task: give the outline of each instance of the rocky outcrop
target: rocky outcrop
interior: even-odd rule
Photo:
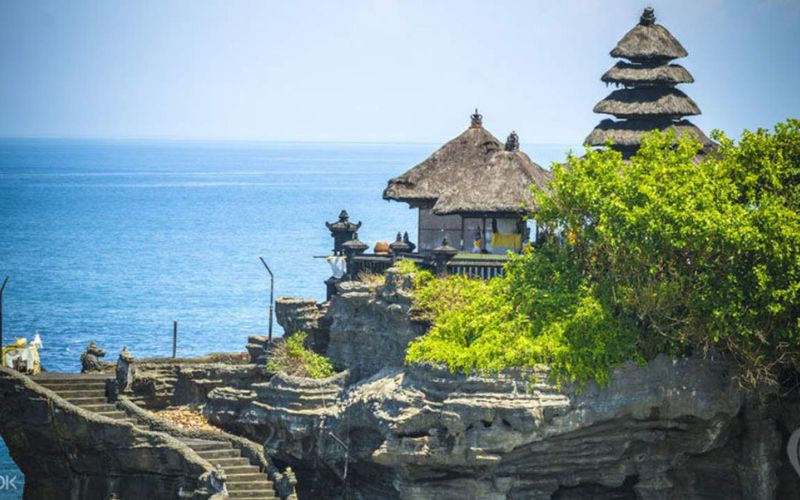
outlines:
[[[330,330],[330,342],[326,353],[334,365],[349,370],[355,379],[367,378],[385,367],[403,367],[407,344],[425,332],[428,325],[413,320],[410,314],[412,303],[411,287],[411,276],[401,274],[395,269],[388,269],[385,282],[379,285],[356,281],[345,281],[338,285],[338,294],[332,297],[328,312],[331,321]]]
[[[673,360],[661,355],[645,367],[628,365],[618,369],[612,383],[604,389],[591,385],[579,393],[550,383],[545,371],[484,377],[456,375],[431,367],[387,369],[362,382],[345,387],[346,375],[315,382],[278,376],[248,392],[217,389],[210,394],[205,414],[219,425],[237,429],[264,443],[270,454],[294,466],[301,485],[318,472],[307,465],[318,464],[328,471],[329,495],[333,498],[336,484],[362,498],[774,498],[783,449],[781,432],[760,413],[764,407],[745,400],[727,363],[695,359]]]
[[[616,370],[611,385],[601,388],[590,384],[581,391],[552,384],[546,370],[486,377],[458,375],[432,366],[403,366],[407,343],[425,332],[426,324],[413,319],[410,278],[389,269],[385,283],[342,282],[328,306],[329,341],[326,353],[343,372],[327,380],[311,380],[278,374],[266,382],[239,389],[219,388],[209,393],[205,412],[210,421],[264,443],[268,454],[297,471],[299,498],[504,498],[616,499],[621,498],[771,498],[800,497],[800,481],[783,458],[786,439],[800,422],[796,412],[785,410],[788,401],[769,391],[742,392],[730,364],[723,360],[656,358],[646,366],[626,365]],[[282,312],[282,322],[293,325],[319,322],[320,309],[311,301],[298,301]]]
[[[328,303],[318,303],[313,299],[301,299],[285,297],[278,297],[275,310],[277,322],[281,325],[287,337],[297,332],[303,332],[307,333],[306,343],[307,347],[318,353],[325,353],[329,344],[329,332],[330,320],[328,314]],[[248,342],[252,344],[252,339],[264,340],[252,336]]]
[[[221,481],[212,465],[184,444],[168,435],[139,429],[130,424],[91,412],[70,403],[52,391],[9,369],[0,367],[0,433],[8,446],[10,453],[25,475],[25,498],[41,499],[176,498],[220,498]]]
[[[264,381],[267,377],[262,366],[246,363],[248,356],[244,353],[220,354],[203,358],[171,359],[146,359],[131,361],[128,370],[135,369],[131,380],[124,380],[130,394],[135,395],[137,402],[149,408],[164,408],[170,406],[188,405],[197,406],[204,404],[207,393],[218,387],[246,387],[253,383]]]
[[[410,320],[409,312],[412,305],[411,276],[401,274],[395,269],[388,269],[385,274],[385,282],[343,281],[337,284],[337,294],[332,297],[330,303],[318,304],[312,299],[294,299],[279,297],[276,306],[278,322],[289,333],[304,331],[309,334],[308,348],[328,357],[337,369],[349,371],[354,380],[368,377],[386,367],[398,367],[403,365],[407,343],[426,332],[426,323]],[[248,347],[252,358],[264,362],[269,356],[269,347],[262,338],[250,337]]]

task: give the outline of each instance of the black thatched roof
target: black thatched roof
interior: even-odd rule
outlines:
[[[686,49],[663,27],[655,23],[655,13],[651,7],[644,10],[639,23],[623,37],[611,52],[612,57],[628,58],[631,62],[618,62],[601,77],[602,81],[628,87],[613,92],[594,107],[594,112],[614,115],[623,121],[603,120],[587,137],[584,143],[594,146],[602,145],[611,139],[614,148],[629,156],[640,146],[642,133],[652,130],[674,129],[678,135],[689,134],[697,138],[704,146],[704,153],[714,148],[714,144],[702,131],[686,120],[677,121],[682,117],[702,113],[696,103],[684,93],[674,87],[679,84],[694,82],[693,76],[684,68],[676,64],[668,64],[668,60],[687,55]]]
[[[654,130],[674,130],[677,136],[688,134],[696,138],[706,149],[714,146],[714,142],[709,139],[702,131],[688,120],[682,120],[677,122],[669,121],[664,121],[660,123],[648,120],[644,121],[636,120],[615,121],[610,119],[604,119],[587,137],[583,143],[593,146],[602,146],[610,139],[616,146],[623,148],[638,148],[641,144],[642,134]]]
[[[624,36],[610,53],[612,57],[628,59],[635,62],[658,60],[668,60],[687,56],[687,52],[684,48],[670,33],[667,29],[660,25],[655,23],[655,16],[652,8],[646,8],[640,19],[639,23]]]
[[[441,215],[455,214],[468,215],[506,215],[530,213],[532,197],[530,186],[535,185],[544,189],[549,181],[551,174],[529,158],[526,154],[512,147],[506,150],[495,153],[487,165],[477,169],[464,170],[460,176],[451,180],[449,189],[440,196],[433,208],[434,214]],[[527,208],[522,206],[527,203]]]
[[[621,89],[613,92],[594,107],[594,112],[614,115],[621,118],[628,117],[639,117],[654,116],[677,117],[701,114],[700,109],[692,99],[678,89],[667,87],[653,87],[651,88],[643,88]]]
[[[602,82],[618,84],[631,87],[636,86],[673,85],[683,83],[693,83],[694,79],[690,73],[683,67],[677,64],[663,64],[659,65],[635,64],[619,61],[601,77]]]
[[[485,167],[495,153],[503,149],[503,144],[482,126],[480,119],[474,118],[477,114],[473,116],[473,124],[463,133],[443,146],[422,162],[396,178],[391,179],[383,193],[383,199],[408,202],[414,204],[432,203],[459,179],[471,175]]]

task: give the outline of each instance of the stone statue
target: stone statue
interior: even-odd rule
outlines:
[[[519,138],[516,132],[512,131],[508,137],[505,146],[505,150],[513,152],[514,151],[519,151]]]
[[[117,388],[119,392],[126,392],[130,387],[135,376],[134,358],[126,345],[120,353],[116,367],[116,372]]]
[[[81,355],[80,359],[82,364],[82,373],[102,371],[110,365],[109,363],[100,360],[100,358],[106,355],[105,351],[98,346],[93,340],[88,346],[85,352]]]
[[[411,242],[409,237],[408,232],[404,232],[403,238],[403,242],[407,244],[409,247],[409,253],[413,253],[416,248],[415,244]]]

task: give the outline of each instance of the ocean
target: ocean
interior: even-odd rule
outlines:
[[[48,371],[79,371],[79,356],[90,341],[96,341],[113,361],[125,345],[138,357],[171,356],[173,320],[178,322],[178,356],[191,356],[224,351],[243,351],[248,336],[268,332],[269,278],[258,257],[263,257],[275,274],[275,295],[323,299],[329,270],[325,261],[312,256],[329,254],[333,241],[323,222],[336,220],[341,209],[347,209],[353,221],[363,221],[358,237],[371,245],[378,240],[392,241],[398,231],[407,231],[415,239],[417,213],[404,204],[381,199],[387,181],[422,160],[438,147],[434,144],[378,144],[0,139],[0,278],[10,276],[3,298],[4,343],[39,333],[43,342],[41,362]],[[22,477],[0,439],[0,488],[13,476],[17,490],[0,489],[0,498],[22,498]],[[540,166],[563,160],[570,144],[522,147]],[[276,322],[275,334],[282,333]]]

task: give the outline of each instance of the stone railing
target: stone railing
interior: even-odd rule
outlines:
[[[131,424],[93,413],[70,403],[54,392],[22,374],[0,366],[0,433],[26,477],[25,498],[174,498],[181,495],[197,498],[219,498],[224,484],[213,465],[187,446],[168,434],[138,429]]]
[[[195,430],[183,428],[140,407],[128,399],[123,397],[116,402],[118,408],[150,429],[170,434],[172,436],[230,443],[232,447],[241,451],[242,456],[249,460],[251,464],[257,466],[261,472],[266,473],[282,500],[297,500],[295,489],[296,478],[290,467],[283,473],[271,463],[263,451],[263,447],[245,438],[231,434],[220,429],[208,430]]]
[[[421,254],[401,254],[397,256],[369,254],[354,255],[348,262],[348,275],[356,278],[363,272],[369,272],[377,274],[384,274],[387,269],[393,266],[397,259],[405,259],[413,261],[421,268],[435,271],[438,265],[444,265],[444,271],[448,274],[458,274],[477,279],[489,279],[504,275],[504,267],[508,260],[507,256],[503,255],[483,254],[470,254],[460,253],[448,258],[443,258],[441,264],[437,263],[437,256]]]
[[[123,352],[117,362],[117,375],[116,380],[109,389],[110,393],[122,393],[126,394],[144,406],[154,409],[177,405],[189,405],[196,406],[204,404],[208,393],[218,387],[226,386],[239,387],[266,380],[266,375],[261,367],[251,363],[247,353],[224,353],[195,358],[151,358],[135,359],[128,353]]]

